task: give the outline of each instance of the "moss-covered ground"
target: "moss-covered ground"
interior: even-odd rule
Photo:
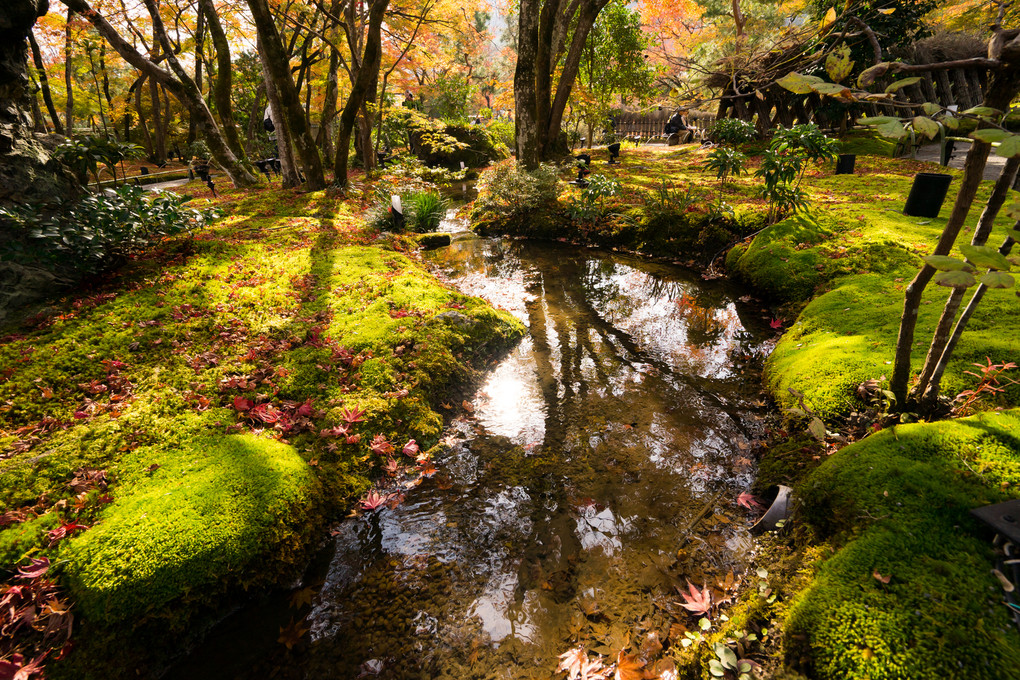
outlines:
[[[49,669],[57,677],[107,677],[115,670],[132,675],[145,655],[105,667],[96,659],[125,654],[124,633],[133,629],[141,644],[183,640],[235,592],[293,577],[330,517],[343,512],[381,476],[412,480],[426,460],[401,455],[401,447],[413,438],[422,452],[438,441],[444,419],[434,408],[490,358],[521,335],[523,327],[509,315],[438,282],[417,259],[410,242],[368,231],[361,218],[365,207],[359,200],[265,189],[245,193],[226,190],[217,200],[225,216],[189,239],[168,243],[80,295],[70,296],[6,331],[0,347],[0,562],[5,571],[46,554],[85,628],[75,636],[84,647]]]
[[[794,485],[797,514],[762,554],[769,574],[758,594],[748,593],[723,631],[732,636],[772,628],[765,664],[777,677],[850,678],[1020,678],[1020,639],[992,571],[994,560],[990,531],[968,514],[975,507],[1020,496],[1020,411],[990,411],[965,419],[895,426],[839,450],[833,437],[823,446],[789,421],[760,461],[759,488],[779,482]],[[729,241],[726,270],[769,304],[784,331],[767,364],[767,383],[781,408],[797,404],[791,388],[836,432],[865,409],[855,388],[867,379],[881,382],[890,373],[904,290],[932,249],[949,214],[961,172],[893,157],[888,144],[856,136],[843,149],[858,154],[854,176],[834,176],[832,165],[808,170],[801,185],[811,198],[811,209],[758,232],[764,206],[750,173],[722,184],[702,167],[707,152],[691,146],[674,149],[624,149],[621,166],[596,162],[592,172],[618,178],[623,190],[607,204],[609,215],[591,225],[571,218],[569,207],[581,192],[572,187],[559,194],[559,227],[547,208],[535,227],[508,229],[513,232],[631,249],[706,268],[707,222],[701,219],[672,219],[672,226],[652,224],[659,185],[691,191],[698,199],[688,212],[704,215],[724,200],[735,213],[715,241]],[[976,384],[974,363],[1018,361],[1020,354],[1013,290],[997,290],[983,300],[949,366],[942,388],[951,396]],[[939,219],[907,218],[901,212],[916,172],[947,172],[955,178]],[[949,289],[930,286],[921,307],[914,361],[919,365]],[[1020,406],[1020,390],[1007,384],[1004,393],[988,396],[978,410]],[[993,183],[984,182],[958,243],[966,243]],[[989,242],[1001,243],[1008,221],[1000,219]],[[481,218],[481,228],[500,231],[498,220]],[[682,238],[656,237],[681,232]]]

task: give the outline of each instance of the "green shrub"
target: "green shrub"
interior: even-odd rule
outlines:
[[[437,191],[426,191],[409,194],[403,202],[407,221],[408,230],[418,233],[434,232],[445,217],[448,203]]]
[[[651,221],[662,219],[677,218],[688,213],[698,199],[698,195],[693,193],[693,185],[688,184],[685,190],[678,189],[670,182],[663,178],[654,190],[645,195],[644,215]]]
[[[44,213],[31,206],[0,207],[0,219],[20,230],[26,238],[16,238],[0,245],[0,254],[17,261],[47,265],[59,270],[80,274],[88,274],[102,271],[166,238],[189,232],[204,225],[216,215],[216,211],[185,208],[184,203],[189,199],[170,193],[152,194],[136,186],[120,186],[115,192],[87,194],[76,202],[65,206],[56,213]]]
[[[58,146],[52,156],[71,169],[82,183],[86,183],[90,174],[99,182],[99,165],[105,166],[116,180],[115,166],[124,160],[141,157],[143,151],[139,146],[129,143],[97,137],[86,137],[75,139],[67,139]]]
[[[491,120],[484,127],[495,144],[500,145],[509,150],[514,149],[516,145],[516,138],[515,125],[513,121],[505,120]]]
[[[569,207],[571,218],[576,221],[591,223],[604,218],[607,214],[605,199],[618,195],[621,188],[620,182],[614,178],[610,178],[600,174],[590,176],[587,186],[582,189],[579,197],[572,198]]]
[[[533,172],[528,172],[514,160],[510,159],[496,164],[483,173],[478,183],[479,195],[475,202],[476,215],[485,216],[502,221],[511,222],[523,219],[540,208],[556,201],[558,177],[553,167],[544,165]]]
[[[756,131],[753,125],[746,121],[735,119],[722,119],[713,123],[709,129],[709,137],[714,143],[721,144],[737,145],[753,141],[756,137]]]
[[[720,146],[711,151],[705,161],[705,168],[716,173],[721,185],[725,185],[727,178],[732,175],[739,176],[744,170],[748,157],[743,153],[730,147]]]
[[[800,124],[787,129],[781,129],[775,134],[762,158],[761,164],[754,175],[763,180],[761,195],[768,203],[769,224],[774,224],[788,214],[806,209],[808,205],[807,195],[800,189],[800,183],[809,164],[834,160],[839,153],[839,141],[828,137],[814,124]]]

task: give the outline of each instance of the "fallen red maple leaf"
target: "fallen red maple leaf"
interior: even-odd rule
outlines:
[[[745,492],[741,492],[737,498],[737,504],[749,509],[759,509],[763,507],[752,494]]]
[[[568,680],[604,680],[611,669],[605,667],[600,657],[597,656],[593,659],[589,659],[587,651],[582,647],[577,647],[559,655],[560,662],[556,669],[557,673],[566,671]]]
[[[414,439],[410,439],[403,447],[402,451],[406,455],[413,458],[416,457],[419,451],[419,447]]]
[[[374,510],[385,504],[389,498],[389,494],[381,494],[373,489],[360,502],[361,508],[368,510]]]
[[[685,601],[684,603],[677,603],[692,613],[706,615],[711,611],[712,606],[710,590],[705,587],[701,591],[688,580],[687,583],[689,590],[690,596],[681,590],[681,595]]]
[[[22,566],[18,568],[18,578],[31,579],[37,578],[46,573],[50,566],[50,560],[43,556],[42,558],[34,559],[27,565]]]
[[[780,329],[785,321],[784,319],[780,318],[773,318],[770,322],[770,327],[773,329]]]
[[[645,662],[640,660],[637,656],[629,655],[622,651],[619,651],[617,659],[616,670],[614,676],[614,680],[644,680],[644,674],[641,669],[645,666]]]
[[[383,434],[376,434],[370,445],[371,452],[381,455],[390,455],[394,450],[394,446]]]
[[[243,397],[239,396],[235,396],[233,400],[233,407],[237,410],[243,412],[249,411],[253,407],[253,402]]]
[[[366,410],[362,410],[355,406],[353,409],[342,408],[342,416],[346,423],[351,424],[365,421]]]

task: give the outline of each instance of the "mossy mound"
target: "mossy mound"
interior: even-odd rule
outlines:
[[[0,340],[0,567],[7,569],[46,552],[61,561],[61,579],[76,600],[89,657],[81,651],[49,670],[70,677],[84,677],[105,666],[104,656],[124,654],[129,624],[163,655],[175,642],[154,630],[198,630],[233,593],[292,577],[326,516],[339,516],[371,483],[379,457],[369,455],[372,439],[382,436],[397,446],[415,438],[424,450],[438,441],[444,418],[432,407],[523,334],[523,326],[509,315],[437,281],[401,239],[382,239],[355,217],[364,207],[319,193],[295,194],[273,190],[242,192],[226,188],[219,199],[229,214],[190,240],[170,243],[139,261],[103,288],[59,303]]]
[[[450,170],[460,170],[462,162],[467,167],[479,167],[508,157],[507,150],[495,141],[483,126],[466,124],[447,124],[444,130],[445,135],[455,140],[461,146],[452,149],[449,145],[437,146],[431,142],[433,136],[426,132],[412,131],[410,135],[410,144],[412,152],[427,165],[432,167],[440,166]]]
[[[303,547],[304,537],[315,524],[317,482],[312,470],[292,446],[251,434],[196,439],[169,457],[159,444],[135,450],[130,457],[137,461],[135,476],[124,475],[120,483],[127,489],[102,513],[100,523],[69,542],[60,557],[68,560],[65,575],[82,615],[91,620],[103,620],[107,625],[165,614],[166,604],[186,593],[205,598],[211,590],[223,589],[222,581],[228,574],[247,582],[264,582],[267,575],[279,576],[272,561],[288,562],[284,556]],[[168,462],[150,473],[141,465],[157,458]]]
[[[876,679],[965,677],[995,679],[1020,677],[1020,637],[1002,600],[1000,586],[990,572],[994,564],[988,530],[969,515],[969,509],[1015,497],[1020,478],[1020,410],[930,424],[905,425],[878,433],[833,455],[798,486],[801,505],[800,516],[838,548],[834,556],[822,563],[815,577],[792,603],[785,625],[788,663],[816,678],[866,677]]]

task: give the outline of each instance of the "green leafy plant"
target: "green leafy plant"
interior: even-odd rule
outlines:
[[[87,181],[88,175],[92,175],[99,182],[99,166],[105,166],[116,181],[117,177],[116,166],[124,160],[142,157],[143,149],[134,144],[97,137],[85,137],[77,139],[69,139],[59,145],[53,156],[71,168],[83,183]]]
[[[589,177],[587,186],[582,189],[579,197],[572,199],[569,208],[571,218],[576,221],[592,223],[602,218],[607,214],[605,200],[618,194],[621,188],[620,182],[616,179],[597,174]]]
[[[697,198],[693,191],[693,186],[689,183],[685,189],[678,188],[671,182],[663,178],[654,190],[645,195],[645,213],[648,218],[655,219],[666,217],[675,218],[688,212],[694,204]]]
[[[478,183],[479,195],[475,202],[475,212],[480,215],[488,215],[503,220],[515,221],[523,218],[541,207],[555,202],[557,198],[557,185],[558,177],[554,168],[546,165],[541,166],[533,172],[528,172],[512,159],[497,163],[484,172]]]
[[[435,232],[446,214],[448,203],[437,191],[429,191],[413,193],[405,198],[403,204],[406,211],[408,230],[418,233]]]
[[[84,274],[102,271],[164,239],[187,233],[204,225],[217,215],[215,210],[198,210],[185,207],[186,198],[169,193],[152,194],[133,186],[120,186],[115,192],[90,194],[54,213],[41,213],[27,206],[0,209],[0,217],[25,229],[29,238],[28,244],[15,249],[9,244],[4,248],[21,261],[48,263],[59,269]]]
[[[730,147],[720,146],[711,151],[704,162],[706,169],[716,172],[716,176],[720,181],[720,187],[725,186],[726,180],[731,176],[738,176],[744,172],[747,156],[742,152]]]
[[[745,120],[727,118],[714,122],[709,129],[709,139],[718,144],[738,145],[753,141],[757,136],[754,126]]]
[[[768,201],[768,222],[773,225],[789,213],[805,209],[809,206],[807,196],[799,187],[807,167],[811,164],[835,159],[839,150],[839,141],[826,136],[815,124],[801,124],[776,132],[770,143],[754,176],[764,181],[761,196]]]

